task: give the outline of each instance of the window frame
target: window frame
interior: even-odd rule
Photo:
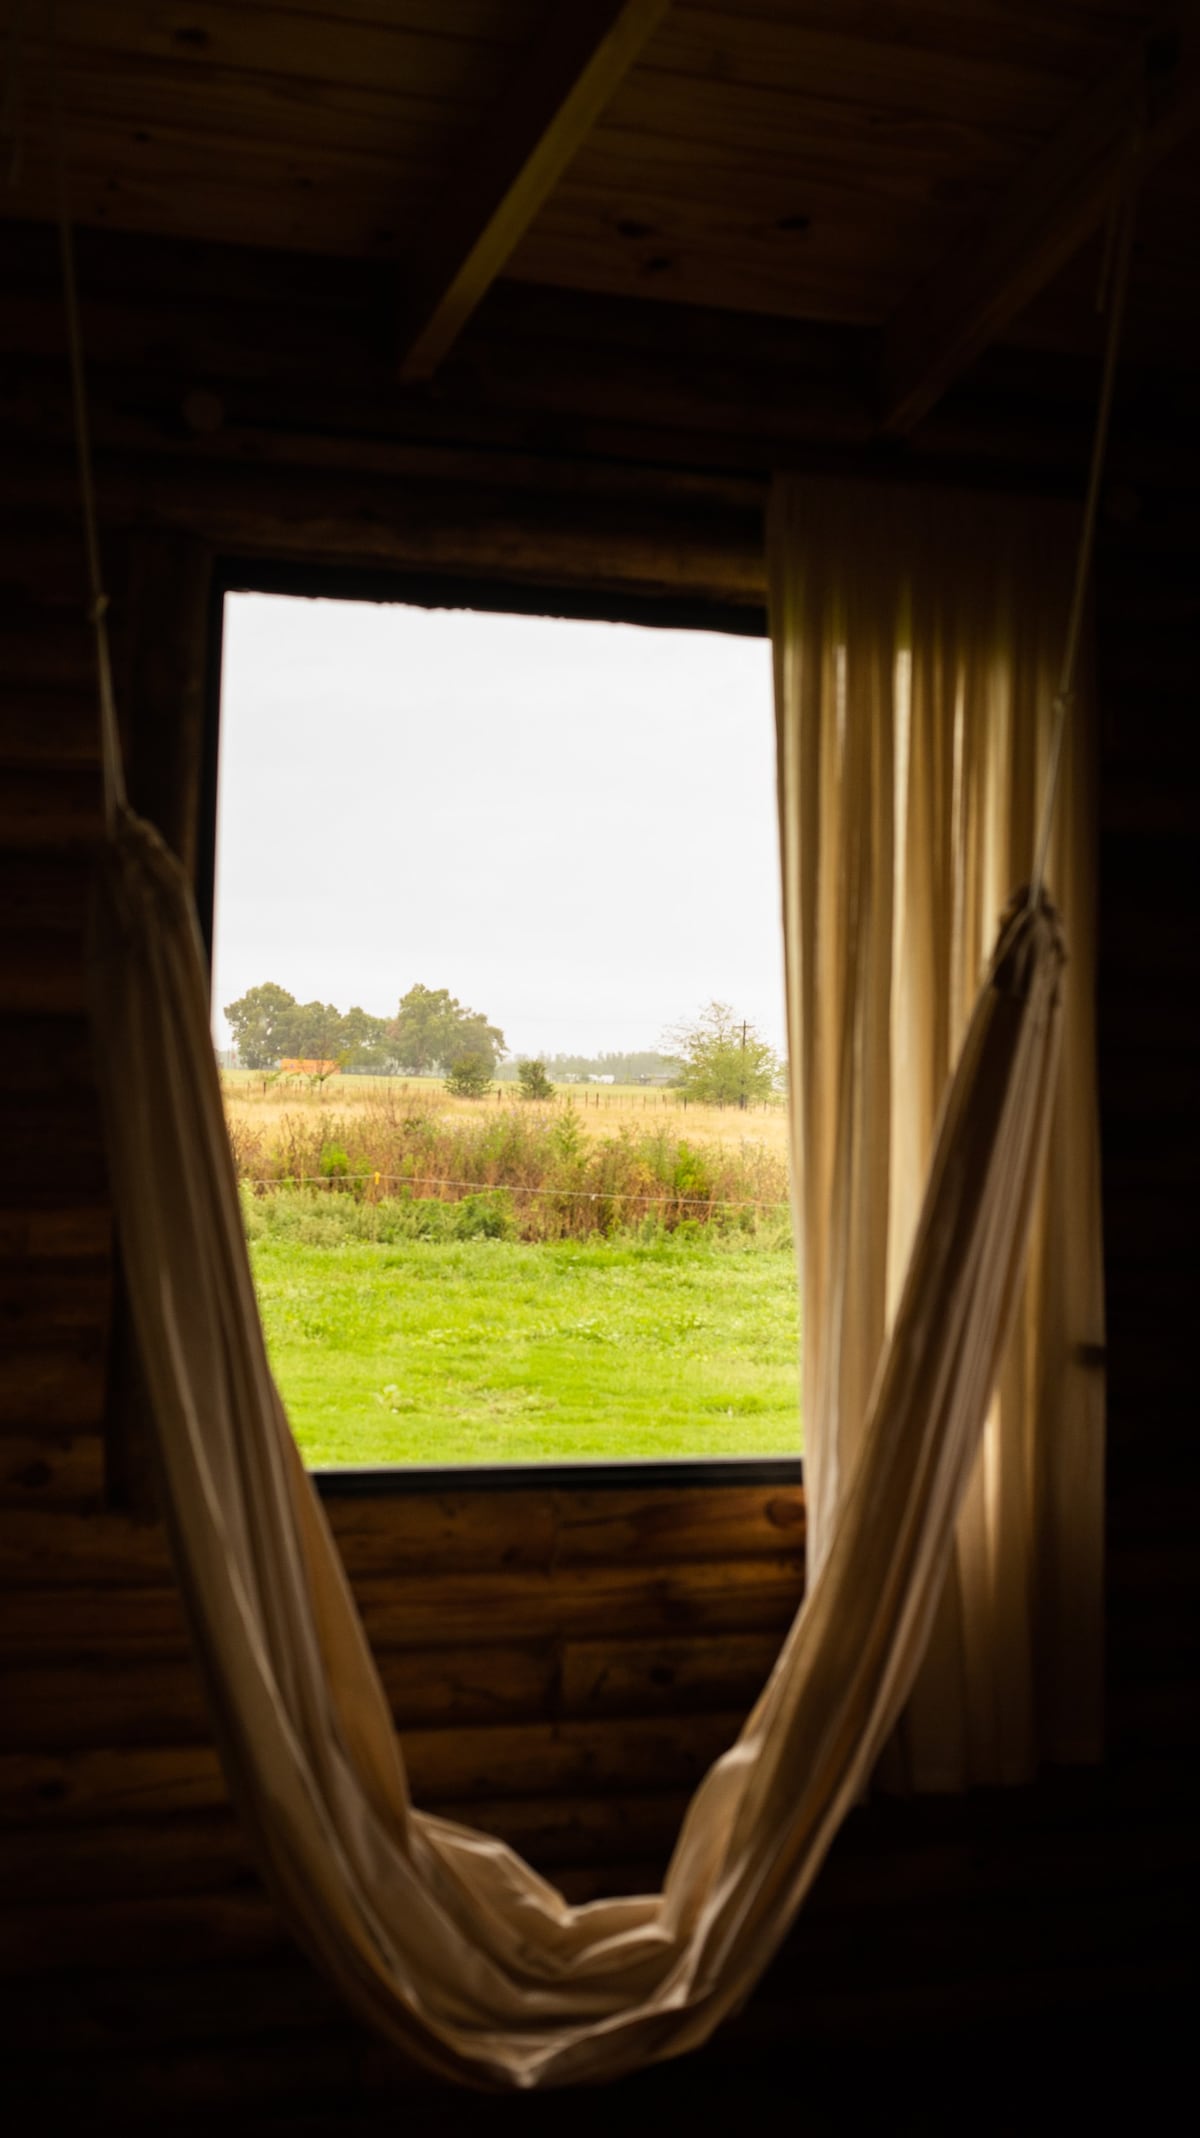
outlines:
[[[254,593],[629,624],[661,629],[717,631],[740,637],[767,637],[766,609],[665,595],[639,595],[627,589],[581,588],[481,576],[326,565],[230,555],[212,560],[204,669],[204,703],[195,844],[195,900],[205,952],[211,967],[215,902],[216,842],[225,601],[229,594]],[[489,1492],[721,1489],[736,1486],[771,1488],[803,1485],[803,1458],[775,1456],[687,1457],[496,1464],[412,1464],[306,1467],[322,1499]]]

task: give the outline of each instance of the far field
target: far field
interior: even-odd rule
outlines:
[[[616,1459],[799,1452],[797,1285],[786,1204],[786,1109],[682,1108],[674,1094],[641,1087],[568,1087],[546,1106],[521,1101],[510,1084],[485,1101],[451,1100],[433,1080],[334,1079],[322,1090],[281,1087],[247,1073],[224,1077],[230,1131],[241,1175],[253,1266],[273,1366],[304,1456],[314,1465]]]

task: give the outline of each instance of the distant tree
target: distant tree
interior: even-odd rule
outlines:
[[[304,1004],[298,1004],[280,1018],[280,1031],[283,1042],[282,1052],[287,1056],[310,1060],[337,1060],[347,1052],[342,1014],[334,1005],[314,1000]]]
[[[431,990],[418,983],[400,1000],[397,1015],[387,1030],[399,1066],[407,1073],[424,1074],[468,1058],[481,1062],[490,1077],[506,1047],[503,1032],[489,1024],[484,1014],[467,1009],[445,989]]]
[[[500,1029],[489,1024],[483,1013],[463,1011],[459,1020],[455,1040],[459,1058],[471,1057],[486,1065],[490,1076],[506,1050],[504,1036]]]
[[[518,1083],[521,1098],[529,1100],[545,1100],[553,1097],[555,1088],[547,1076],[544,1062],[538,1059],[521,1061],[518,1066]]]
[[[348,1071],[385,1075],[393,1064],[394,1050],[388,1035],[388,1020],[366,1013],[360,1006],[353,1006],[341,1019],[341,1047],[345,1054],[345,1066]]]
[[[477,1055],[467,1055],[452,1064],[445,1080],[445,1089],[450,1095],[466,1098],[477,1098],[486,1094],[490,1087],[490,1075],[485,1063]]]
[[[447,1016],[452,999],[446,990],[430,990],[418,982],[400,1000],[396,1017],[389,1026],[389,1036],[393,1043],[399,1065],[407,1073],[420,1074],[429,1072],[440,1058]]]
[[[668,1037],[683,1064],[676,1086],[687,1097],[704,1103],[743,1105],[769,1097],[775,1089],[781,1066],[776,1053],[748,1021],[741,1020],[729,1005],[714,1001],[706,1006],[692,1023],[679,1026]]]
[[[251,1069],[268,1070],[276,1066],[281,1056],[292,1051],[288,1019],[298,1006],[293,995],[276,983],[267,982],[253,988],[235,1002],[225,1006],[224,1012],[233,1034],[241,1065]]]

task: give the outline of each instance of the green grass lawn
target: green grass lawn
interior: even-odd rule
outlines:
[[[500,1239],[306,1242],[267,1231],[251,1241],[251,1254],[273,1367],[301,1448],[309,1464],[445,1463],[785,1454],[799,1453],[796,1276],[792,1250],[739,1237],[522,1243]]]

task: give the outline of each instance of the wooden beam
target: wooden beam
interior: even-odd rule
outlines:
[[[877,377],[878,427],[884,435],[909,432],[971,361],[1001,333],[1104,221],[1140,127],[1139,166],[1143,175],[1169,152],[1200,117],[1200,11],[1191,6],[1168,27],[1144,36],[1121,67],[1097,86],[1024,171],[994,216],[960,242],[932,276],[908,297],[885,325]]]
[[[401,376],[406,380],[428,379],[511,254],[670,4],[663,0],[554,0],[544,35],[527,55],[484,136],[473,145],[441,212],[433,217],[410,262],[411,283],[401,339]]]

